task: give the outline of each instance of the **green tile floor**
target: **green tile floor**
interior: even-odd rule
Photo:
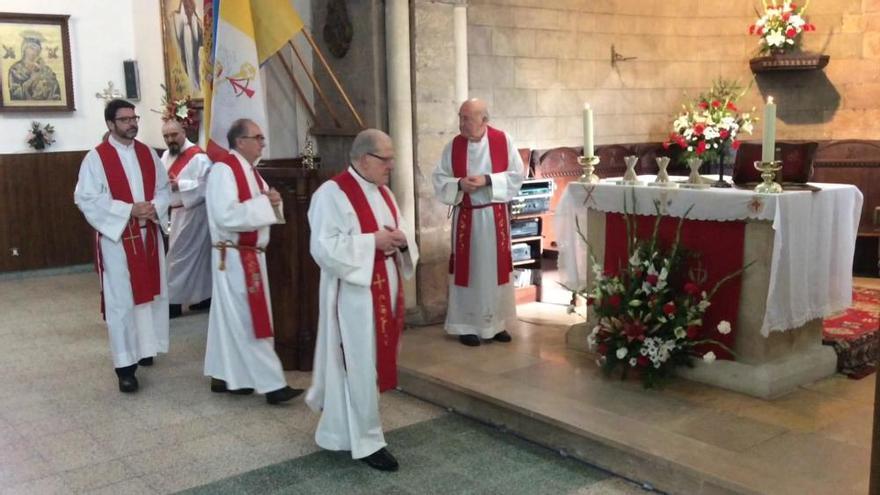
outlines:
[[[258,469],[183,492],[190,495],[255,494],[483,494],[561,494],[640,493],[640,488],[616,479],[616,489],[607,490],[598,486],[614,476],[570,458],[563,458],[555,452],[455,414],[446,414],[440,417],[395,430],[386,435],[390,450],[399,460],[401,467],[397,473],[385,473],[371,469],[361,462],[351,460],[348,453],[323,451]]]

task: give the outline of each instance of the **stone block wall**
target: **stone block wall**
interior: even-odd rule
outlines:
[[[723,77],[753,84],[739,106],[761,108],[762,101],[771,93],[779,103],[778,139],[875,139],[880,133],[880,0],[823,0],[810,2],[806,15],[818,30],[805,35],[805,49],[830,54],[831,60],[826,70],[752,75],[747,62],[756,55],[757,37],[746,34],[760,0],[626,0],[591,2],[584,0],[470,0],[468,8],[468,46],[471,95],[487,99],[495,125],[512,133],[519,147],[543,148],[582,143],[581,112],[585,101],[594,107],[597,144],[663,140],[682,102],[708,89],[716,78]],[[622,56],[638,58],[611,65],[611,44]],[[761,124],[757,125],[755,139],[760,139]]]

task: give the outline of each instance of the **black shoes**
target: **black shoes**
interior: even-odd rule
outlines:
[[[211,303],[211,297],[198,303],[189,306],[189,310],[194,311],[198,311],[210,309]]]
[[[479,337],[475,335],[460,335],[459,338],[460,343],[464,345],[473,347],[481,345]]]
[[[510,334],[505,330],[502,330],[502,331],[496,334],[493,338],[494,341],[506,343],[511,342],[512,338]]]
[[[143,358],[138,361],[138,364],[142,366],[152,366],[154,363],[154,358],[152,357],[145,357],[147,358]]]
[[[128,376],[118,376],[119,390],[124,393],[133,393],[137,391],[139,387],[139,383],[134,375]]]
[[[215,378],[211,378],[211,391],[215,393],[228,393],[236,395],[249,395],[253,393],[254,389],[250,388],[246,388],[230,390],[228,389],[225,381]]]
[[[170,304],[169,307],[169,318],[171,319],[179,317],[182,315],[182,308],[180,304]]]
[[[397,471],[399,467],[398,461],[394,457],[385,447],[360,460],[373,468],[382,471]]]
[[[271,392],[266,393],[266,401],[270,404],[274,405],[286,402],[298,396],[305,391],[302,389],[295,389],[288,386],[282,388]]]

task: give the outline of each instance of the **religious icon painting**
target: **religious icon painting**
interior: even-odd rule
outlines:
[[[190,97],[200,108],[204,95],[203,87],[205,84],[203,71],[209,64],[206,58],[208,39],[212,34],[205,31],[205,0],[160,0],[166,82],[169,101],[177,101]]]
[[[55,15],[8,13],[0,12],[0,111],[71,111],[75,109],[67,15]]]

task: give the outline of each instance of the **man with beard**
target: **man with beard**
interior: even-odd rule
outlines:
[[[171,223],[167,265],[168,291],[171,319],[181,315],[182,305],[191,304],[190,310],[206,309],[210,306],[211,284],[210,250],[211,246],[205,204],[205,189],[207,173],[211,164],[210,159],[201,149],[186,138],[183,127],[179,121],[170,118],[162,127],[162,132],[167,148],[161,159],[168,172],[171,189]]]
[[[112,356],[120,391],[127,393],[135,392],[140,387],[134,373],[139,365],[150,366],[158,352],[168,352],[168,309],[164,246],[161,240],[159,225],[166,221],[170,195],[167,175],[156,153],[148,146],[134,139],[137,134],[139,117],[135,113],[135,106],[126,101],[117,99],[109,102],[105,109],[105,120],[110,134],[109,138],[87,154],[82,163],[74,195],[75,202],[89,223],[96,231],[96,262],[102,288],[102,310],[108,327]]]

